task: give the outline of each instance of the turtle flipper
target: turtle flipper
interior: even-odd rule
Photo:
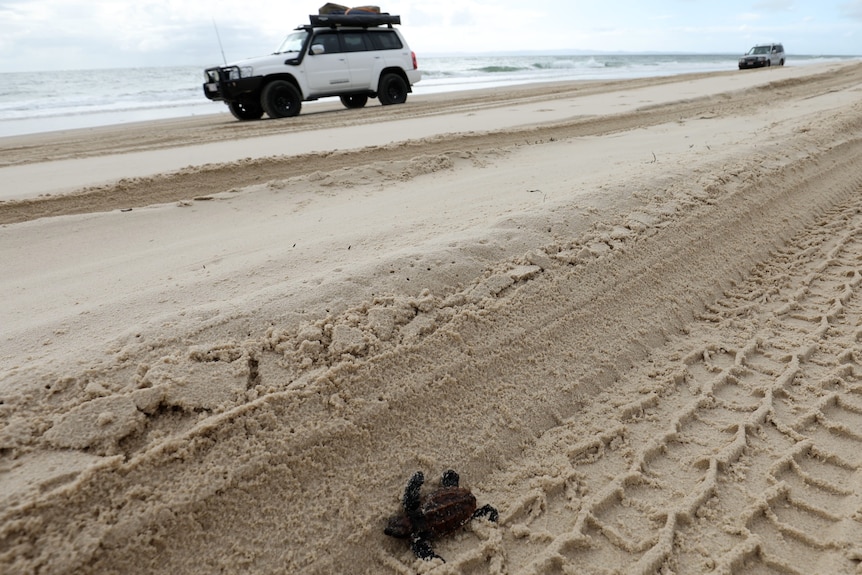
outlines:
[[[443,473],[441,481],[442,486],[447,487],[459,487],[459,475],[455,471],[450,469]]]
[[[497,522],[499,515],[497,509],[487,504],[482,507],[478,509],[473,513],[472,518],[487,517],[489,521]]]
[[[410,479],[404,493],[403,502],[403,506],[408,515],[411,515],[418,512],[421,502],[420,491],[424,481],[424,475],[421,471],[417,471]]]
[[[411,544],[411,549],[418,558],[425,560],[430,560],[437,558],[445,563],[445,560],[434,552],[430,542],[427,538],[418,537],[420,538],[414,538]]]

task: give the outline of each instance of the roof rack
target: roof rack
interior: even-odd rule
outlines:
[[[373,13],[359,13],[355,14],[331,14],[309,15],[311,25],[317,27],[327,27],[346,26],[367,27],[401,24],[400,15],[391,15],[387,13],[371,14]]]

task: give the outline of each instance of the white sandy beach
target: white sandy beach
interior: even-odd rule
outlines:
[[[477,574],[862,573],[862,152],[862,64],[842,64],[619,81],[555,84],[411,97],[405,105],[351,110],[324,104],[293,119],[240,123],[219,115],[0,139],[0,339],[0,573],[460,573]],[[413,471],[424,470],[431,491],[447,468],[455,468],[480,501],[500,509],[499,523],[477,520],[434,546],[447,562],[416,560],[407,544],[382,534]]]

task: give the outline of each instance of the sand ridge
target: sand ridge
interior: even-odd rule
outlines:
[[[778,84],[785,104],[735,113],[745,94],[716,95],[712,113],[680,104],[675,118],[626,124],[611,116],[604,130],[567,136],[558,125],[535,127],[528,142],[499,149],[465,144],[459,154],[432,153],[412,163],[372,166],[363,185],[336,171],[313,172],[192,203],[131,212],[144,223],[197,210],[205,222],[230,211],[239,225],[245,203],[282,205],[287,190],[302,216],[335,217],[350,200],[378,208],[414,191],[396,217],[419,211],[412,228],[388,232],[374,221],[353,236],[345,229],[311,251],[324,264],[296,267],[315,293],[284,296],[293,286],[288,278],[213,292],[227,275],[197,283],[198,294],[234,293],[208,307],[185,302],[156,322],[134,319],[136,311],[156,310],[141,294],[121,300],[134,329],[121,336],[96,309],[65,327],[74,332],[88,325],[105,330],[93,349],[57,339],[42,350],[20,343],[38,361],[4,358],[1,441],[3,493],[0,559],[13,572],[167,572],[203,570],[308,573],[707,573],[855,573],[860,561],[860,425],[858,268],[860,157],[859,68],[848,67],[826,90],[813,81]],[[501,509],[499,526],[480,520],[436,546],[448,563],[419,562],[402,543],[383,537],[382,521],[397,509],[405,482],[414,469],[423,469],[430,480],[454,466],[481,500]],[[37,220],[3,227],[34,238],[68,224],[110,230],[118,213]],[[245,267],[231,262],[231,272],[278,268],[278,250],[255,255],[254,242],[238,254],[253,261]],[[420,196],[446,214],[438,219],[418,205]]]

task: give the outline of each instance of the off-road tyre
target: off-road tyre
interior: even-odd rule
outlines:
[[[408,92],[408,86],[405,80],[399,75],[393,73],[389,73],[382,76],[379,83],[378,94],[378,99],[382,105],[402,104],[406,101]]]
[[[237,119],[241,121],[258,120],[263,116],[264,110],[260,103],[253,99],[242,99],[244,100],[229,102],[228,107],[232,115]]]
[[[368,99],[368,95],[344,95],[340,97],[342,103],[346,108],[351,109],[357,109],[365,107],[367,103]]]
[[[265,86],[262,92],[261,99],[261,104],[263,109],[270,118],[279,118],[290,117],[298,115],[300,111],[302,102],[302,97],[299,91],[294,85],[287,81],[283,80],[275,80]]]

